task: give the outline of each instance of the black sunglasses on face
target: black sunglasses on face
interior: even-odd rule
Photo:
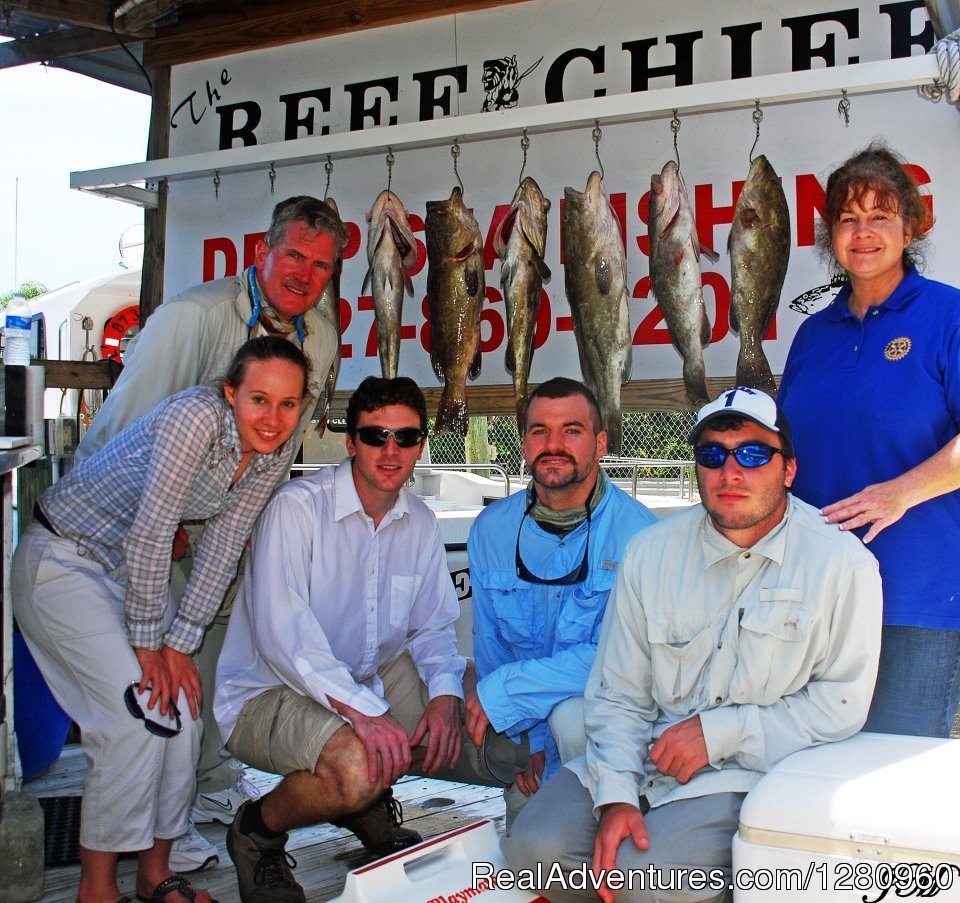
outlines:
[[[589,570],[588,560],[591,519],[589,506],[587,506],[587,533],[583,557],[578,567],[566,575],[556,578],[542,578],[532,573],[523,562],[520,553],[520,535],[524,521],[536,500],[532,500],[528,506],[521,521],[516,540],[515,563],[517,577],[526,582],[543,585],[570,585],[583,582],[587,577]]]
[[[175,721],[176,727],[164,725],[146,716],[136,694],[139,686],[139,681],[133,681],[126,689],[124,693],[124,702],[128,710],[133,717],[144,721],[144,726],[148,732],[165,739],[172,738],[183,731],[180,713],[176,705],[171,700],[168,711]],[[161,718],[166,717],[158,714]]]
[[[374,447],[383,447],[391,436],[399,448],[410,448],[416,446],[426,438],[426,431],[419,428],[402,428],[396,430],[373,426],[358,427],[354,434],[363,444]]]
[[[694,456],[697,464],[709,469],[718,469],[722,467],[729,456],[733,455],[738,464],[745,468],[756,468],[768,464],[773,458],[775,454],[783,454],[783,450],[763,443],[751,443],[742,445],[732,449],[716,443],[697,446],[694,450]]]

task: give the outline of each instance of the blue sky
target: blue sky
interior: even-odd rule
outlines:
[[[69,189],[69,172],[141,161],[145,158],[151,100],[145,95],[117,88],[77,74],[36,64],[0,70],[0,290],[0,294],[25,281],[38,280],[51,288],[118,269],[120,260],[118,241],[125,228],[143,221],[142,208]]]

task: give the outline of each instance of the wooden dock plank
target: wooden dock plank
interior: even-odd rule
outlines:
[[[394,789],[395,796],[402,802],[405,823],[427,838],[483,819],[492,820],[499,830],[503,829],[504,807],[501,791],[496,788],[410,776],[398,783]],[[295,875],[304,888],[309,903],[321,903],[341,895],[347,872],[373,860],[349,831],[328,824],[292,831],[287,848],[297,861]],[[240,903],[235,873],[225,847],[226,827],[217,823],[198,826],[201,833],[219,848],[220,864],[190,876],[197,886],[205,888],[221,903]],[[24,790],[39,797],[81,794],[86,762],[79,746],[68,746],[57,762],[45,775],[24,785]],[[41,903],[71,903],[75,902],[80,866],[45,869],[45,888]],[[121,860],[118,871],[121,892],[133,896],[135,891],[136,860]],[[278,776],[247,768],[246,777],[262,792],[268,792],[279,780]]]

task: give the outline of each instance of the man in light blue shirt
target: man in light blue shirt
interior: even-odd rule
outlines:
[[[608,443],[595,396],[582,382],[558,377],[539,386],[531,395],[523,426],[523,456],[533,477],[528,490],[492,504],[478,516],[468,540],[473,597],[474,651],[479,681],[477,691],[467,698],[467,728],[478,748],[497,742],[494,733],[516,739],[526,732],[530,746],[530,761],[505,792],[508,823],[544,780],[569,759],[583,754],[586,744],[582,712],[584,687],[593,661],[605,609],[623,548],[633,535],[656,520],[652,512],[610,482],[599,465]]]

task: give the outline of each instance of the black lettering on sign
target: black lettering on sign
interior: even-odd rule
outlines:
[[[472,586],[470,576],[469,567],[463,569],[451,572],[450,575],[457,593],[458,602],[472,597]]]

